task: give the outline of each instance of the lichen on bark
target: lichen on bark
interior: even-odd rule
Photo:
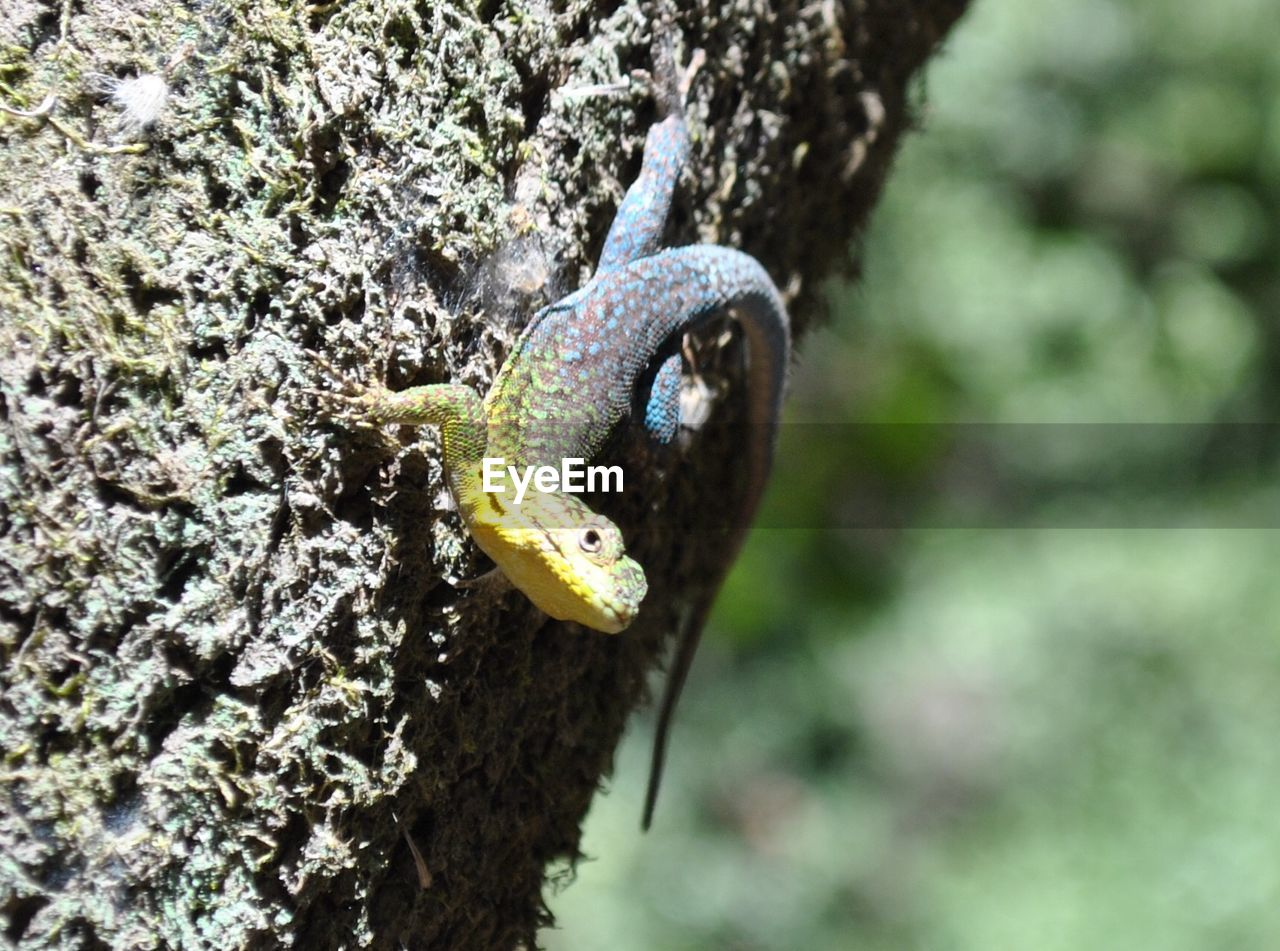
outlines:
[[[325,423],[306,389],[320,384],[309,347],[361,377],[400,385],[448,379],[486,388],[525,318],[588,274],[615,205],[636,169],[652,105],[636,70],[647,68],[652,5],[575,2],[137,2],[93,4],[0,1],[0,276],[0,917],[9,940],[30,948],[505,947],[533,940],[547,863],[576,857],[578,826],[683,601],[716,553],[680,531],[637,531],[654,510],[672,527],[709,502],[699,488],[729,475],[732,457],[701,438],[676,463],[680,475],[636,492],[618,510],[653,585],[642,622],[615,639],[548,622],[516,592],[457,584],[486,569],[446,501],[433,434],[349,435]],[[689,102],[696,152],[669,229],[673,242],[716,241],[756,253],[787,290],[801,330],[818,310],[817,279],[845,264],[846,244],[864,222],[908,115],[907,82],[963,8],[961,1],[784,4],[737,0],[681,12],[674,22],[685,47],[707,50]],[[167,92],[154,125],[131,123],[111,89],[141,74],[162,77]],[[663,468],[635,444],[622,447],[639,469]]]

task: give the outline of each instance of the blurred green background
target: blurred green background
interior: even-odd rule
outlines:
[[[922,130],[907,141],[867,240],[865,279],[834,289],[836,321],[804,344],[767,511],[726,590],[684,696],[653,832],[638,833],[653,716],[639,718],[619,754],[612,790],[594,803],[576,881],[549,900],[560,926],[543,934],[549,949],[1280,949],[1280,536],[1279,429],[1246,424],[1280,419],[1280,5],[1274,1],[977,0],[919,90]],[[852,432],[858,423],[855,455],[832,433]]]

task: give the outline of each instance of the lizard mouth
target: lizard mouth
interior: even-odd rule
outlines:
[[[614,567],[617,575],[614,584],[613,597],[605,602],[606,609],[625,627],[629,625],[638,612],[640,604],[647,593],[647,580],[640,565],[632,559],[624,556]]]

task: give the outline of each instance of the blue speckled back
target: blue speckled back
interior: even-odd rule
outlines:
[[[592,458],[609,438],[615,426],[630,413],[638,381],[655,357],[677,343],[681,335],[712,316],[734,307],[749,336],[752,402],[760,404],[750,421],[763,427],[758,435],[772,444],[774,421],[781,399],[789,348],[789,331],[785,308],[771,279],[754,257],[732,249],[701,245],[667,250],[602,272],[575,294],[535,315],[486,399],[489,424],[488,455],[501,456],[516,465],[558,465],[564,457]]]

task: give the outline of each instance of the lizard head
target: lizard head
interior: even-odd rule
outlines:
[[[486,492],[483,503],[470,508],[468,521],[472,536],[511,581],[540,609],[555,619],[573,621],[606,633],[618,633],[630,625],[648,588],[642,567],[626,554],[621,532],[613,522],[593,511],[573,495],[531,492],[519,505],[510,504],[504,496]]]

